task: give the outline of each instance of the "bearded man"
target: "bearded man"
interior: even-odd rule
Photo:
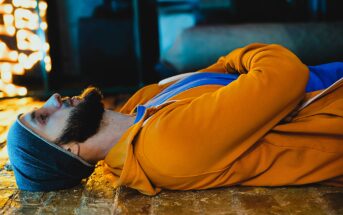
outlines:
[[[333,63],[317,66],[306,66],[289,50],[279,45],[259,44],[255,43],[235,50],[219,59],[215,64],[194,73],[182,74],[142,88],[131,97],[119,112],[104,109],[100,91],[94,88],[86,89],[79,97],[63,98],[58,94],[52,95],[42,107],[31,112],[20,115],[11,128],[8,137],[8,150],[18,186],[21,190],[38,191],[47,191],[69,188],[78,184],[92,173],[97,162],[104,159],[106,171],[114,187],[124,185],[134,188],[147,195],[155,195],[163,189],[180,190],[194,190],[236,185],[257,186],[269,186],[300,185],[314,183],[342,186],[343,180],[343,63]]]

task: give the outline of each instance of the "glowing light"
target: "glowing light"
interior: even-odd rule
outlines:
[[[2,71],[9,72],[10,72],[10,67],[11,67],[10,63],[3,63],[1,66],[1,71],[4,72]]]
[[[1,5],[0,6],[0,13],[3,13],[1,14],[5,13],[9,14],[12,13],[13,9],[13,6],[10,4],[3,4]]]
[[[0,35],[5,35],[10,40],[2,41],[0,38],[0,97],[20,95],[23,96],[27,94],[27,88],[16,86],[12,83],[13,79],[13,75],[24,75],[26,71],[31,69],[40,62],[45,61],[41,64],[48,73],[52,69],[51,60],[49,55],[50,45],[45,41],[46,35],[42,37],[39,31],[43,30],[43,34],[45,34],[48,27],[46,20],[46,13],[48,5],[46,1],[42,0],[0,0],[0,15],[3,21],[0,25]]]
[[[42,22],[40,25],[40,27],[41,29],[46,30],[48,26],[46,22]]]
[[[45,67],[46,71],[49,72],[51,71],[52,67],[52,65],[50,64],[46,64]]]
[[[10,70],[11,66],[9,64],[5,66],[7,66],[9,67],[5,69],[7,70],[3,70],[3,69],[5,65],[4,63],[2,66],[1,77],[1,79],[6,83],[11,83],[12,81],[12,74]]]
[[[10,53],[9,51],[9,56],[10,60],[15,61],[17,61],[18,57],[18,52],[16,51],[11,51]]]
[[[27,58],[28,58],[26,54],[22,53],[20,53],[18,57],[18,60],[21,65],[24,65],[27,60]]]
[[[18,95],[23,96],[27,94],[27,88],[23,87],[19,87],[18,89],[17,87],[17,91]]]
[[[7,34],[10,36],[14,36],[15,32],[15,29],[12,25],[11,27],[7,27],[6,30]]]
[[[50,56],[45,56],[44,58],[44,62],[47,63],[51,63],[51,59]]]
[[[15,28],[13,27],[5,27],[4,25],[0,25],[0,35],[13,36],[15,35]]]
[[[18,48],[21,50],[26,50],[37,51],[41,49],[42,45],[41,41],[38,35],[35,34],[30,31],[26,30],[19,30],[17,33],[17,38]]]
[[[15,19],[15,24],[16,28],[20,28],[20,29],[24,28],[28,28],[29,29],[34,30],[38,29],[38,22],[38,15],[30,11],[31,10],[24,9],[18,8],[20,9],[16,9],[14,13]]]
[[[33,9],[37,7],[37,3],[36,0],[13,0],[13,5],[16,7],[31,8]]]
[[[43,49],[46,53],[47,52],[50,50],[50,46],[49,43],[45,43]]]
[[[9,4],[5,5],[4,6],[4,12],[10,14],[8,13],[12,13],[13,9],[13,6]]]
[[[9,84],[5,86],[4,89],[5,93],[10,96],[15,96],[16,94],[16,88],[13,84]]]
[[[3,43],[0,39],[0,60],[3,60],[16,61],[18,56],[18,52],[16,51],[10,50],[5,43]]]
[[[21,53],[19,56],[18,60],[22,63],[25,69],[30,69],[38,62],[43,59],[43,54],[40,52],[33,52],[28,56],[26,55]]]
[[[39,14],[41,17],[45,17],[46,15],[46,10],[41,10],[40,9]]]
[[[46,10],[47,8],[47,3],[43,1],[39,2],[39,9],[42,10]]]
[[[23,66],[20,64],[15,64],[13,67],[13,74],[18,75],[24,75],[25,73]]]
[[[5,26],[13,26],[14,18],[14,16],[13,15],[9,15],[5,14],[7,15],[3,15],[3,18]]]
[[[7,46],[6,45],[6,44],[0,41],[0,59],[5,55],[5,51]]]

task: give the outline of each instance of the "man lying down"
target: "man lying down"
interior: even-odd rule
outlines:
[[[80,96],[63,98],[58,94],[52,95],[42,107],[18,116],[8,135],[8,151],[19,189],[31,191],[46,191],[63,189],[73,187],[92,173],[97,162],[103,160],[114,187],[126,185],[148,195],[155,195],[163,189],[180,190],[203,189],[236,185],[253,186],[270,186],[299,185],[317,183],[339,186],[343,186],[343,84],[336,83],[334,88],[315,100],[312,99],[343,77],[343,63],[333,63],[317,66],[307,67],[290,51],[280,45],[253,44],[237,49],[220,59],[214,64],[195,73],[175,77],[144,87],[133,95],[119,112],[104,110],[101,93],[96,88],[88,88]],[[308,101],[313,101],[302,109],[298,107]]]

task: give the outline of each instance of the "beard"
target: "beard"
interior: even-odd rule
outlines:
[[[60,145],[68,143],[74,141],[81,143],[85,141],[92,136],[96,134],[99,128],[101,123],[104,110],[104,106],[101,101],[103,96],[99,89],[92,87],[87,87],[79,97],[85,99],[80,103],[72,110],[68,119],[67,124],[63,131],[61,136],[56,140],[56,144]]]

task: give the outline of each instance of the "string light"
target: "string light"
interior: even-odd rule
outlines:
[[[46,72],[50,72],[52,68],[51,59],[49,55],[50,45],[45,41],[45,37],[40,37],[42,30],[45,35],[48,27],[46,20],[46,13],[48,5],[45,0],[0,0],[0,20],[3,20],[0,25],[0,36],[2,35],[10,38],[13,42],[6,44],[6,42],[0,38],[0,98],[4,96],[12,96],[19,95],[23,96],[27,94],[27,88],[23,87],[17,86],[12,83],[13,79],[13,75],[23,75],[37,64],[40,62]],[[12,47],[14,43],[16,47]]]

